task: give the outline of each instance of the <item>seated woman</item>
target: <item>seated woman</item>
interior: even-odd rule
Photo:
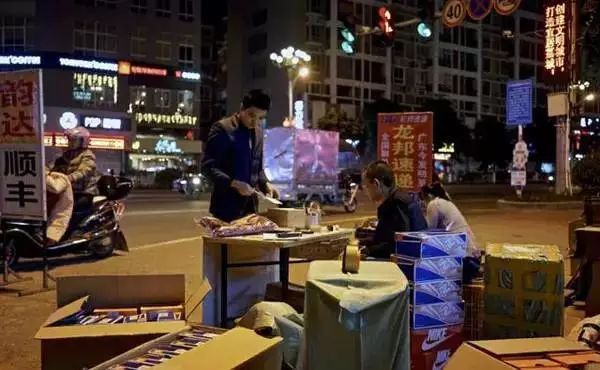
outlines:
[[[425,198],[429,198],[426,214],[427,222],[430,229],[442,229],[449,232],[464,233],[467,235],[467,255],[463,262],[463,281],[470,282],[474,277],[478,276],[480,265],[481,252],[477,246],[475,237],[465,218],[455,204],[451,202],[447,193],[439,181],[422,188],[422,193]]]

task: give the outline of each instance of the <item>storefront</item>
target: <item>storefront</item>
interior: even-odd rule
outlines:
[[[191,166],[198,166],[202,152],[201,141],[178,139],[164,135],[156,136],[149,136],[139,135],[132,144],[132,152],[129,157],[130,161],[130,168],[136,171],[152,173],[158,172],[169,168],[183,170]]]
[[[106,174],[110,169],[117,173],[128,171],[126,166],[132,135],[131,121],[128,115],[122,113],[97,110],[86,110],[58,107],[45,107],[44,111],[45,117],[45,130],[46,161],[50,162],[60,155],[63,149],[67,147],[67,141],[63,134],[65,130],[79,126],[87,128],[91,132],[90,148],[95,152],[98,171]]]

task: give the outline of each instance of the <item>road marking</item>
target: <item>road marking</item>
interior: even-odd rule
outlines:
[[[206,210],[194,209],[189,209],[185,210],[173,210],[151,211],[137,211],[125,212],[125,216],[144,216],[152,215],[175,214],[195,213],[199,214],[208,212]]]
[[[198,237],[193,237],[183,238],[166,241],[156,243],[148,244],[143,245],[138,247],[132,247],[130,251],[134,251],[150,249],[166,246],[184,243],[189,242],[197,241],[202,239],[202,236],[196,236]]]

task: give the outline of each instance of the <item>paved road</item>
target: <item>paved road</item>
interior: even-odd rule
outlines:
[[[90,274],[167,273],[185,273],[192,288],[200,283],[199,268],[201,261],[199,233],[192,218],[207,214],[208,201],[185,201],[173,193],[136,193],[128,200],[123,225],[123,229],[129,241],[131,252],[125,256],[116,256],[100,261],[78,257],[68,257],[53,262],[53,273],[57,275]],[[480,245],[492,242],[559,244],[564,251],[567,241],[567,222],[578,215],[579,211],[500,211],[495,209],[494,199],[477,196],[464,196],[456,200],[474,230]],[[40,287],[39,263],[28,263],[22,270],[24,275],[33,277],[35,281],[13,285],[8,289],[0,289],[0,331],[3,335],[0,341],[0,369],[39,369],[39,343],[32,339],[40,325],[55,308],[55,292],[48,292],[32,296],[17,298],[15,291]],[[340,208],[326,207],[325,222],[353,224],[361,219],[375,214],[375,208],[361,196],[357,213],[349,215]]]

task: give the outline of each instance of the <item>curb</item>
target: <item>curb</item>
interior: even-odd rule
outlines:
[[[526,202],[508,201],[500,198],[497,202],[497,209],[541,209],[558,210],[583,209],[583,201],[572,201],[550,202]]]

